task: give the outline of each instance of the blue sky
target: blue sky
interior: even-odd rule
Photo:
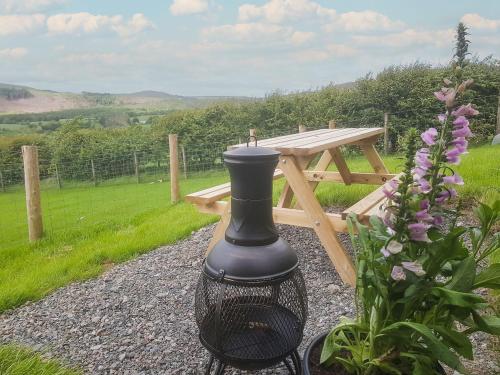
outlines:
[[[179,0],[0,0],[0,81],[62,91],[130,92],[148,89],[184,95],[238,95],[261,96],[276,90],[292,91],[316,88],[327,84],[351,81],[370,72],[376,73],[388,65],[410,63],[416,60],[433,64],[445,64],[451,59],[455,25],[462,19],[470,28],[471,52],[481,57],[491,55],[500,58],[500,0],[422,0],[418,1],[374,0],[263,0],[259,1]]]

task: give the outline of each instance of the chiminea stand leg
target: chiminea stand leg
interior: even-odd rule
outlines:
[[[288,370],[291,375],[302,375],[301,359],[296,349],[290,356],[291,362],[292,360],[293,368],[285,357],[283,361]],[[213,375],[223,375],[226,367],[225,363],[217,359],[212,355],[211,355],[208,363],[206,368],[205,375],[211,375],[211,371],[213,366],[215,362],[217,362],[217,366]]]

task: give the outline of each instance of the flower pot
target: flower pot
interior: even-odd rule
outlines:
[[[344,366],[334,364],[333,366],[326,368],[319,365],[319,361],[324,340],[329,332],[324,332],[316,336],[315,336],[307,347],[304,353],[302,364],[303,368],[303,375],[350,375],[343,367]],[[439,363],[436,363],[436,369],[440,374],[446,375],[445,371]]]

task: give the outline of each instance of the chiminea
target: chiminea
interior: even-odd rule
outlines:
[[[195,306],[200,341],[211,354],[205,374],[211,374],[212,367],[216,366],[215,374],[223,374],[226,365],[245,370],[259,370],[284,362],[290,374],[301,374],[301,366],[297,348],[302,341],[304,325],[307,317],[307,298],[305,284],[300,270],[296,253],[277,233],[272,216],[272,187],[273,175],[280,153],[273,150],[260,147],[244,147],[224,153],[224,161],[229,170],[231,179],[231,219],[225,234],[225,238],[217,243],[205,261],[197,286]]]

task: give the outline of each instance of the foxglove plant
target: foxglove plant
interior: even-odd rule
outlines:
[[[356,293],[357,316],[355,320],[344,319],[326,337],[321,356],[322,365],[328,366],[334,363],[342,364],[347,372],[355,374],[442,374],[440,362],[462,373],[467,373],[459,357],[472,358],[472,347],[468,335],[476,331],[482,331],[496,335],[500,334],[500,319],[475,290],[479,288],[500,289],[500,264],[493,264],[482,270],[477,264],[500,248],[500,234],[491,234],[493,226],[500,220],[500,201],[490,206],[482,204],[475,210],[480,226],[476,228],[468,228],[457,224],[460,213],[455,186],[464,184],[463,180],[451,167],[460,164],[460,157],[467,153],[468,139],[471,135],[470,120],[479,113],[471,104],[456,106],[457,100],[472,83],[471,79],[456,85],[445,79],[445,87],[433,94],[444,104],[444,112],[435,119],[436,126],[428,129],[420,135],[423,147],[416,149],[418,137],[413,129],[408,136],[405,168],[401,177],[390,181],[383,190],[389,202],[384,206],[382,218],[372,215],[369,226],[361,224],[354,216],[350,216],[348,222],[353,241],[358,249]],[[465,236],[470,238],[471,246],[466,247]]]

